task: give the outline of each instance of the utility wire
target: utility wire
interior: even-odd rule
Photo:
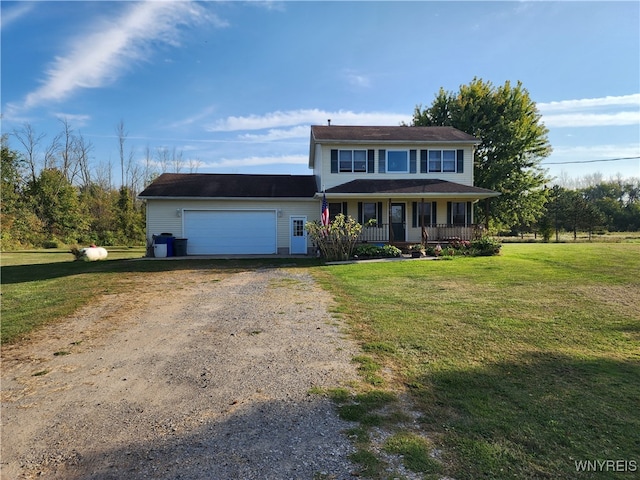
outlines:
[[[571,161],[555,162],[542,162],[546,165],[576,164],[593,163],[604,162],[609,162],[627,160],[636,159],[640,159],[640,156],[636,156],[632,157],[623,157],[610,159],[590,160]]]

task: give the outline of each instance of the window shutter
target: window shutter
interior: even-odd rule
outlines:
[[[378,173],[385,173],[386,171],[386,150],[380,148],[379,153],[379,157],[378,161],[379,165]]]
[[[419,226],[418,221],[418,206],[417,208],[418,202],[412,202],[412,227],[415,228]]]
[[[417,173],[417,154],[416,150],[410,150],[409,154],[410,162],[410,173]]]
[[[358,223],[363,224],[363,206],[362,202],[358,202]]]
[[[367,151],[367,172],[370,173],[375,173],[375,151],[371,149]]]
[[[466,202],[466,225],[468,226],[472,224],[473,223],[472,214],[472,203],[470,202]]]
[[[427,150],[421,150],[420,153],[420,173],[427,173]]]
[[[432,225],[436,225],[437,223],[437,202],[433,201],[435,202],[431,202],[432,211],[431,214],[431,223]]]
[[[451,225],[452,223],[452,202],[448,201],[450,202],[447,202],[447,218],[446,223],[447,225]]]
[[[464,150],[457,150],[457,159],[456,157],[457,163],[457,170],[456,168],[457,173],[464,173]]]
[[[338,173],[338,150],[336,149],[332,149],[331,152],[331,173]]]
[[[342,212],[345,217],[347,216],[347,202],[343,202],[342,205]]]
[[[382,202],[378,202],[377,205],[377,219],[376,217],[378,227],[382,227],[383,222],[381,222],[382,216]]]

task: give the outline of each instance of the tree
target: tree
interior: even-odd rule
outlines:
[[[350,216],[347,217],[343,214],[338,214],[332,222],[328,225],[323,225],[319,222],[307,222],[305,227],[311,238],[322,254],[325,259],[331,261],[337,261],[346,260],[351,257],[356,242],[362,230],[362,225],[358,223]]]
[[[474,184],[478,186],[500,192],[501,196],[491,200],[491,212],[489,208],[489,199],[485,200],[485,208],[476,210],[479,219],[490,229],[507,229],[517,225],[531,225],[543,214],[546,192],[543,187],[548,180],[539,163],[552,152],[547,136],[548,130],[541,122],[541,117],[535,104],[519,81],[514,88],[508,80],[503,86],[495,87],[489,82],[475,78],[469,85],[462,85],[458,93],[448,92],[441,88],[432,105],[422,110],[421,104],[415,107],[412,126],[452,126],[476,137],[481,141],[474,154]]]

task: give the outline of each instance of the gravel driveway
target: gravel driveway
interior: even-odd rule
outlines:
[[[49,479],[348,479],[358,470],[347,458],[353,447],[342,431],[351,425],[338,419],[331,401],[308,392],[314,387],[339,387],[358,378],[351,360],[358,348],[341,333],[340,321],[330,315],[331,297],[317,286],[303,268],[268,268],[241,272],[194,270],[149,274],[152,280],[125,293],[107,295],[69,320],[40,330],[27,342],[2,349],[2,479],[44,478]]]

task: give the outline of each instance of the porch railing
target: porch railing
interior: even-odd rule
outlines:
[[[467,240],[472,240],[478,238],[482,235],[482,225],[473,224],[469,225],[456,225],[438,224],[425,227],[428,242],[447,242],[454,239]],[[389,243],[389,224],[382,224],[382,225],[371,227],[364,227],[358,239],[359,242],[374,243]],[[413,239],[409,236],[409,242],[415,241],[415,243],[420,243],[420,238]],[[394,239],[395,242],[405,242],[405,239]],[[417,227],[418,234],[421,238],[421,228]],[[416,232],[415,227],[412,231]]]

